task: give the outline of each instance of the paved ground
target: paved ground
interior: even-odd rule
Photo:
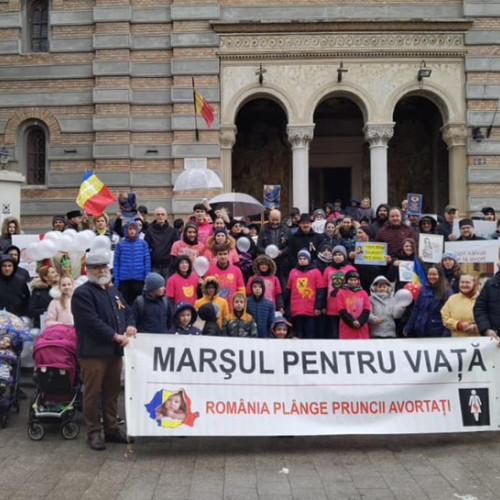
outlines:
[[[500,498],[500,437],[498,433],[459,434],[381,437],[214,438],[192,438],[138,439],[129,455],[124,445],[110,444],[104,452],[91,451],[85,444],[85,430],[76,441],[64,441],[58,429],[49,430],[41,442],[31,441],[26,435],[27,402],[23,401],[20,415],[13,414],[8,427],[0,430],[0,499],[89,499],[248,500],[313,500],[330,499],[335,500],[404,499],[483,500]]]

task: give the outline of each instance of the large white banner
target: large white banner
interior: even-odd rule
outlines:
[[[499,389],[499,349],[494,341],[488,338],[407,339],[354,341],[249,339],[185,336],[153,334],[138,334],[125,350],[126,381],[125,388],[128,433],[133,436],[230,436],[433,433],[497,430],[500,426]]]

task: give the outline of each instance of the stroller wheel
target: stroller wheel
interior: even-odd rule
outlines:
[[[80,429],[79,425],[73,422],[67,422],[62,428],[62,434],[65,439],[70,440],[74,439],[79,435]]]
[[[28,426],[27,432],[29,437],[33,440],[38,441],[44,438],[44,430],[43,426],[37,423],[33,423]]]

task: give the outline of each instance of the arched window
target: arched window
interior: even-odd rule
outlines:
[[[45,185],[46,179],[47,141],[47,136],[45,130],[41,126],[35,125],[30,125],[25,129],[24,138],[24,145],[26,168],[25,172],[27,184],[34,185]]]
[[[49,16],[49,0],[32,0],[28,2],[28,7],[27,11],[28,15],[28,23],[30,35],[30,52],[48,52],[49,48],[49,26],[48,22]]]

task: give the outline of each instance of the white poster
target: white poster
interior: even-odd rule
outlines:
[[[476,220],[473,221],[475,233],[478,237],[482,237],[488,239],[490,238],[492,234],[496,231],[496,221]],[[460,237],[459,222],[460,219],[454,219],[453,224],[452,234],[457,235],[455,236]]]
[[[500,240],[481,240],[477,241],[471,241],[449,242],[445,242],[445,252],[453,252],[457,254],[459,263],[497,263],[499,260],[499,246]]]
[[[125,350],[125,395],[128,433],[133,436],[241,436],[430,433],[485,431],[497,431],[500,423],[498,346],[496,342],[488,338],[405,339],[352,341],[251,339],[183,336],[179,335],[138,334]]]
[[[400,260],[399,263],[398,269],[399,275],[399,281],[406,282],[413,282],[414,268],[414,261],[406,261]]]
[[[426,234],[419,234],[419,241],[418,245],[419,253],[419,257],[425,262],[431,263],[435,263],[440,262],[443,252],[443,246],[444,238],[442,235]]]
[[[32,278],[36,275],[36,268],[37,262],[30,259],[26,254],[26,250],[29,245],[34,242],[36,243],[40,241],[40,236],[37,234],[23,234],[19,235],[12,235],[12,244],[20,248],[20,260],[19,267],[26,269],[29,273]]]

